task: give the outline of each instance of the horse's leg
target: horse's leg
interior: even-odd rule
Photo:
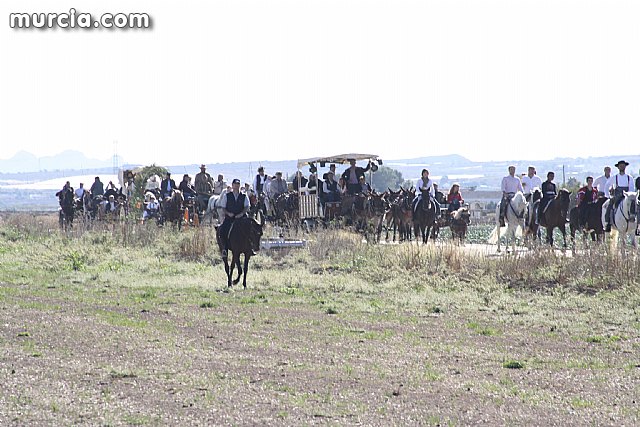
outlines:
[[[567,246],[566,237],[566,229],[565,224],[561,224],[559,227],[560,230],[563,236],[563,248],[565,248],[565,250]]]
[[[235,252],[233,255],[233,259],[232,263],[236,265],[238,269],[238,276],[233,280],[233,284],[236,285],[239,283],[241,275],[243,274],[243,270],[240,261],[240,253],[236,256]],[[245,258],[246,260],[246,256],[245,254]]]
[[[424,227],[425,231],[424,238],[424,243],[427,244],[428,242],[429,237],[431,230],[431,226],[426,226]],[[435,239],[434,242],[435,244]]]
[[[501,229],[499,221],[498,216],[496,216],[496,225],[497,243],[497,252],[500,253],[501,251],[500,233]]]
[[[247,288],[246,277],[247,276],[249,260],[251,256],[248,252],[244,256],[244,265],[243,286],[245,290]]]
[[[546,239],[548,244],[552,246],[553,246],[553,227],[548,227],[547,225],[546,230]]]
[[[228,287],[230,287],[232,286],[232,282],[231,277],[232,271],[229,265],[228,260],[228,255],[223,255],[222,258],[224,263],[225,271],[227,276],[228,282]]]

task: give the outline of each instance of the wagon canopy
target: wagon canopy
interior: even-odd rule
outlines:
[[[297,165],[298,169],[306,165],[313,163],[330,163],[343,164],[348,163],[348,159],[363,160],[376,160],[380,157],[375,154],[366,154],[350,153],[348,154],[342,154],[331,156],[310,158],[306,159],[299,159]]]

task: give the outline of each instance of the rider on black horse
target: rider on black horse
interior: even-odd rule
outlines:
[[[249,199],[244,193],[240,192],[240,180],[236,178],[232,182],[232,191],[221,196],[219,207],[222,209],[224,217],[224,221],[217,231],[217,235],[220,240],[223,249],[222,256],[226,258],[228,249],[228,239],[231,228],[235,220],[239,218],[245,217],[250,207]]]
[[[593,187],[594,178],[589,175],[586,179],[586,185],[582,187],[578,190],[577,197],[577,207],[579,214],[579,224],[582,228],[586,225],[587,221],[588,206],[593,204],[597,202],[598,198],[598,193],[597,189]]]
[[[536,220],[536,224],[540,224],[541,219],[550,203],[558,194],[557,189],[557,185],[553,181],[555,176],[554,172],[547,172],[547,180],[542,183],[542,197],[539,203],[537,211]]]

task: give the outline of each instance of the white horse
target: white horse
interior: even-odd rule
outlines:
[[[518,191],[511,199],[506,209],[505,220],[507,225],[504,234],[506,240],[505,245],[508,251],[509,238],[512,240],[512,251],[515,252],[516,237],[522,236],[525,225],[525,218],[524,218],[528,204],[524,195],[522,192]],[[496,226],[489,238],[489,244],[497,244],[497,252],[501,252],[501,242],[500,244],[501,229],[499,221],[500,207],[500,203],[496,208]]]
[[[219,224],[224,215],[222,209],[219,205],[221,199],[221,195],[212,195],[209,199],[208,203],[207,208],[203,217],[203,223],[208,217],[212,222],[214,218],[218,220]]]
[[[637,226],[638,194],[631,192],[624,192],[624,197],[613,211],[614,212],[613,221],[611,222],[612,230],[615,229],[618,234],[618,241],[622,244],[623,248],[626,245],[627,235],[631,235],[633,248],[637,248],[637,242],[635,233]],[[606,213],[608,205],[612,202],[609,200],[602,205],[602,218],[603,226],[606,222]]]

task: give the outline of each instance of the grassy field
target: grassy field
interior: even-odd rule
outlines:
[[[87,232],[60,233],[54,217],[12,214],[0,218],[0,425],[467,425],[637,425],[640,421],[640,261],[591,249],[567,258],[553,251],[537,251],[514,256],[486,257],[446,245],[370,245],[350,232],[333,230],[312,234],[305,249],[263,252],[251,260],[247,289],[226,289],[226,276],[213,244],[214,232],[208,228],[175,231],[131,224]]]

